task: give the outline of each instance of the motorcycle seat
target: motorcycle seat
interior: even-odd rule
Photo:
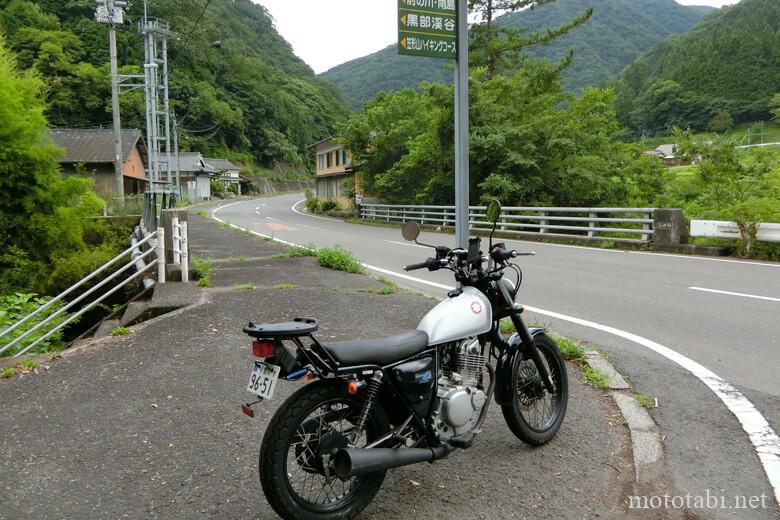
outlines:
[[[383,366],[412,356],[426,349],[428,342],[428,333],[418,330],[413,330],[396,336],[369,340],[358,340],[338,342],[319,342],[341,365],[378,365]]]

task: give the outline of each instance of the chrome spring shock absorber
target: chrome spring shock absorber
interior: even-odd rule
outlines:
[[[366,393],[366,399],[356,422],[352,441],[355,442],[364,429],[379,391],[382,384],[382,372],[376,370],[369,384]]]

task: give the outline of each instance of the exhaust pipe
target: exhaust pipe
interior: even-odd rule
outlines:
[[[403,466],[424,462],[431,462],[444,457],[455,450],[451,446],[445,445],[432,448],[376,448],[364,449],[346,448],[338,450],[334,458],[334,469],[337,476],[342,479],[346,479],[356,476],[362,476],[372,473]]]

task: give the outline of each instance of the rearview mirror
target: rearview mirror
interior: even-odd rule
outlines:
[[[498,200],[492,199],[487,206],[486,213],[487,220],[495,224],[499,219],[501,215],[502,209],[500,202]]]
[[[420,227],[418,223],[414,222],[407,222],[402,229],[402,235],[405,240],[410,241],[416,241],[420,234]]]

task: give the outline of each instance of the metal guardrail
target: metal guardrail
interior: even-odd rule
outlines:
[[[653,228],[655,208],[576,208],[554,207],[504,207],[498,226],[500,230],[508,232],[533,232],[541,234],[566,235],[612,238],[603,235],[609,233],[637,235],[637,240],[649,241],[654,232]],[[388,205],[373,204],[361,204],[360,209],[360,218],[390,222],[401,222],[414,221],[423,224],[445,227],[455,227],[455,206]],[[485,220],[485,206],[471,206],[469,210],[469,224],[477,228],[489,228],[493,225]]]
[[[45,334],[38,338],[13,356],[18,357],[26,353],[61,330],[66,326],[145,273],[154,266],[158,266],[158,282],[165,283],[164,229],[160,228],[156,232],[148,233],[140,240],[134,239],[130,247],[104,264],[81,280],[23,318],[0,332],[0,338],[5,337],[25,323],[45,312],[59,302],[65,302],[65,297],[94,280],[100,275],[129,255],[130,259],[95,285],[17,337],[0,349],[1,354],[22,342],[36,332],[46,330]],[[118,277],[135,266],[137,271],[129,276],[121,278],[108,290],[92,301],[84,305],[75,313],[47,330],[46,326],[51,324],[56,318],[83,301],[118,278]],[[151,261],[145,260],[153,254],[157,257]]]

